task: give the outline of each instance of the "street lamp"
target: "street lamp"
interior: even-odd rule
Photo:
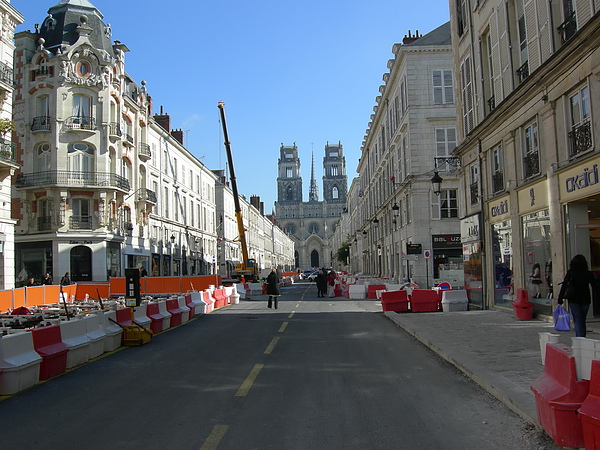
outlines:
[[[397,218],[399,215],[400,211],[399,205],[398,207],[397,203],[393,203],[395,204],[390,208],[392,209],[394,218]]]
[[[433,191],[436,195],[440,195],[441,191],[441,184],[443,180],[438,171],[438,163],[452,166],[456,168],[460,167],[460,158],[456,157],[434,157],[434,175],[431,180],[433,187]]]
[[[441,193],[441,184],[443,180],[441,176],[439,174],[437,170],[435,170],[434,175],[431,180],[431,182],[433,186],[433,191],[438,197]]]
[[[379,224],[379,221],[377,217],[374,220],[373,218],[373,223],[376,228]]]
[[[172,234],[170,238],[171,242],[174,243],[175,243],[176,238],[174,234]]]

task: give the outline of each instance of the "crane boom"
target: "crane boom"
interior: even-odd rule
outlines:
[[[238,227],[239,238],[242,249],[242,256],[243,260],[240,268],[244,271],[250,270],[249,263],[249,257],[244,225],[242,217],[242,212],[240,204],[234,167],[231,146],[229,139],[226,122],[224,106],[224,102],[219,102],[218,107],[220,111],[221,120],[224,137],[224,144],[226,148],[227,158],[229,166],[231,185],[233,193],[235,209],[235,213]],[[252,272],[254,272],[254,267],[252,267]]]

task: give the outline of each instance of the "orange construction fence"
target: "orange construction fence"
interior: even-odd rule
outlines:
[[[221,277],[217,275],[207,275],[205,276],[181,277],[145,277],[140,279],[141,295],[154,294],[165,294],[184,293],[190,291],[203,291],[211,285],[218,287],[221,283]],[[60,292],[60,286],[56,285],[25,287],[10,290],[0,291],[0,313],[22,306],[30,306],[55,304],[63,301]],[[125,294],[125,278],[113,278],[109,282],[79,283],[63,287],[64,300],[69,302],[73,296],[78,300],[84,300],[86,294],[93,299],[98,299],[98,292],[102,298],[108,298]]]

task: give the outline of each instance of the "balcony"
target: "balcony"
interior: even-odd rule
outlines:
[[[53,171],[45,171],[33,173],[27,173],[18,175],[16,181],[16,188],[45,187],[70,187],[75,186],[115,188],[126,192],[130,190],[129,180],[126,178],[113,173],[99,172],[81,172],[73,171],[55,170]]]
[[[516,72],[519,80],[519,84],[523,83],[529,76],[528,60],[523,65],[518,68]]]
[[[566,43],[577,31],[577,25],[575,12],[572,12],[562,24],[557,27],[557,29],[561,37],[562,44]]]
[[[524,175],[525,179],[529,178],[535,175],[539,174],[539,154],[536,150],[535,152],[531,152],[526,155],[523,160],[524,166]]]
[[[72,215],[69,220],[69,228],[75,230],[92,230],[92,217],[87,215]]]
[[[31,131],[33,132],[40,131],[50,131],[51,129],[51,118],[48,116],[37,116],[39,117],[34,117],[33,120],[31,127]]]
[[[504,179],[503,172],[501,171],[497,171],[493,173],[492,178],[492,182],[493,192],[496,193],[502,191],[504,188]]]
[[[83,116],[71,116],[65,121],[65,125],[68,130],[75,131],[82,131],[80,130],[89,131],[96,131],[97,129],[95,119],[91,117]]]
[[[570,145],[569,152],[569,156],[572,157],[584,152],[592,148],[592,140],[591,125],[589,121],[587,121],[580,125],[572,128],[572,131],[568,134]]]
[[[43,217],[38,217],[38,231],[48,231],[52,229],[52,221],[50,216],[41,216]]]
[[[144,188],[140,188],[137,193],[136,201],[145,202],[155,204],[157,203],[157,199],[156,194],[155,192],[149,189]]]
[[[124,143],[132,147],[134,146],[134,140],[133,136],[127,133],[125,133],[124,136]]]
[[[16,143],[7,140],[0,137],[0,161],[10,162],[11,163],[16,164]]]
[[[13,68],[5,63],[4,62],[0,62],[0,81],[7,85],[12,89],[12,88],[14,81],[14,75]]]
[[[138,148],[138,155],[142,160],[146,161],[150,159],[152,155],[150,148],[150,145],[142,142],[143,143],[139,143]]]
[[[112,137],[120,138],[123,134],[119,123],[118,123],[113,122],[109,124],[109,135]]]

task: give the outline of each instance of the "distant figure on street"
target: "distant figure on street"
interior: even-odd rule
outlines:
[[[46,273],[43,278],[42,281],[42,285],[52,285],[53,283],[52,278],[49,273]]]
[[[279,277],[275,269],[272,269],[270,273],[267,278],[267,288],[268,304],[268,308],[272,308],[272,303],[274,303],[274,308],[278,310],[278,297],[280,296],[279,283]]]
[[[539,263],[535,263],[532,269],[532,272],[530,276],[531,283],[533,284],[534,289],[535,293],[533,298],[541,298],[541,294],[540,287],[542,283],[542,279],[541,274],[540,265]]]
[[[327,285],[328,295],[329,297],[333,297],[335,296],[334,291],[335,286],[336,274],[334,270],[331,270],[327,276]]]
[[[594,273],[589,270],[586,257],[580,254],[573,257],[570,263],[570,267],[563,280],[558,298],[558,304],[562,306],[565,297],[568,301],[568,308],[573,316],[574,327],[576,333],[576,337],[586,337],[586,318],[591,302],[590,285],[595,298],[598,294],[597,282]]]
[[[62,278],[60,284],[60,286],[64,286],[72,284],[69,272],[66,272],[64,276]]]
[[[318,294],[318,297],[325,297],[327,290],[327,272],[325,268],[322,268],[318,273],[316,277],[316,281]]]
[[[144,266],[140,266],[140,277],[147,277],[148,275],[148,273],[145,267]]]
[[[36,283],[34,278],[32,277],[30,278],[29,279],[27,285],[28,287],[35,286],[38,284]]]

